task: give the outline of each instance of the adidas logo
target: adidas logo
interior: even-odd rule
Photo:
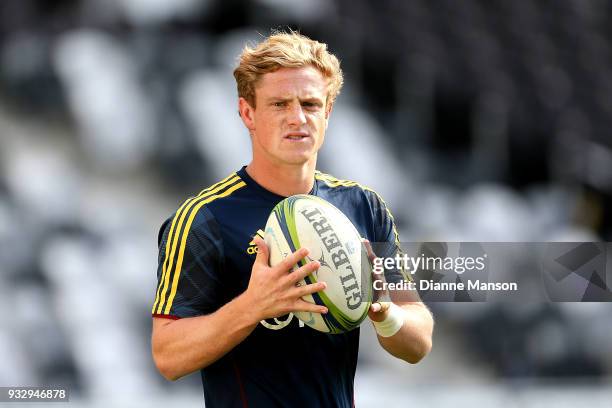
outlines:
[[[255,243],[254,242],[254,238],[258,236],[262,238],[263,240],[264,236],[264,231],[260,229],[253,235],[253,241],[252,239],[246,251],[249,255],[251,255],[256,254],[258,249]]]

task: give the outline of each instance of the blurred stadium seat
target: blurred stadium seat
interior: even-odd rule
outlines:
[[[58,1],[10,0],[0,3],[0,362],[0,385],[49,383],[71,386],[76,401],[90,407],[124,400],[130,406],[162,406],[172,400],[201,406],[199,379],[196,375],[169,386],[157,376],[149,355],[150,306],[155,285],[157,228],[183,199],[246,163],[250,155],[249,139],[238,117],[232,67],[242,44],[273,28],[291,27],[327,43],[342,61],[347,82],[331,120],[326,148],[321,154],[320,169],[348,179],[356,179],[383,193],[395,215],[404,240],[538,241],[555,240],[612,240],[612,33],[610,1],[388,0],[373,2],[347,0],[300,2],[299,6],[280,1],[190,0],[167,2],[159,0],[68,0]],[[511,402],[504,384],[528,383],[517,406],[541,406],[550,402],[550,386],[609,383],[612,377],[610,303],[593,305],[554,304],[508,308],[485,305],[432,305],[437,323],[434,353],[417,367],[399,366],[376,349],[371,329],[363,329],[357,401],[372,407],[382,380],[389,395],[387,406],[404,406],[403,399],[423,405],[428,399],[405,385],[471,384],[447,399],[438,396],[432,406]],[[604,401],[607,391],[587,389],[574,399],[567,397],[556,405]]]

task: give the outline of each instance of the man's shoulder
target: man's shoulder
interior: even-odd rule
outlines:
[[[317,170],[315,173],[315,179],[326,189],[330,190],[330,192],[345,194],[350,194],[356,198],[366,200],[370,202],[375,201],[382,201],[381,197],[375,190],[356,181],[350,180],[340,179],[330,174],[321,172]]]
[[[334,176],[333,175],[316,170],[315,173],[315,180],[324,183],[327,187],[336,188],[340,187],[344,188],[353,189],[359,189],[363,190],[367,188],[356,181],[351,180],[341,179]]]
[[[171,217],[163,223],[166,228],[170,223],[175,224],[184,225],[191,228],[209,225],[215,218],[213,207],[232,197],[237,191],[246,186],[246,184],[235,171],[227,177],[205,188],[198,193],[184,200]]]
[[[216,201],[219,202],[232,196],[237,191],[246,186],[245,182],[236,171],[234,172],[222,180],[215,183],[205,188],[196,195],[188,199],[187,201],[191,200],[197,202],[198,205],[204,206]]]

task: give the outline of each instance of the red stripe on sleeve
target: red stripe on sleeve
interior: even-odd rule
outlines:
[[[176,320],[180,319],[180,317],[172,315],[158,314],[153,314],[152,317],[164,318],[167,319]]]

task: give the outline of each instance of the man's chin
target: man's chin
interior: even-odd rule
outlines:
[[[294,166],[302,166],[307,164],[313,161],[314,160],[316,160],[316,156],[310,155],[300,155],[298,156],[284,157],[282,160],[283,163],[287,165]]]

